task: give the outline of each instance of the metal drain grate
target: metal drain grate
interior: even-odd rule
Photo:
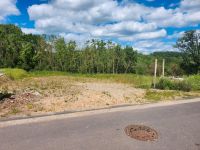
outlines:
[[[132,138],[142,141],[153,141],[157,139],[158,139],[158,133],[153,129],[149,127],[142,125],[130,125],[125,128],[125,133]]]

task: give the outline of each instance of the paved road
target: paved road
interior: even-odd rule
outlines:
[[[200,102],[194,102],[192,103],[161,107],[132,110],[102,114],[71,118],[53,121],[34,123],[0,128],[0,150],[200,150]],[[159,132],[159,140],[152,142],[143,142],[132,139],[125,135],[123,128],[130,124],[142,124],[147,125],[155,129]]]

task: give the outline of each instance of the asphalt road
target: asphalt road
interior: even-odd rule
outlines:
[[[170,106],[132,110],[117,112],[78,117],[59,120],[54,120],[46,122],[42,122],[18,125],[0,128],[0,150],[200,150],[200,102],[194,102],[192,103],[182,104]],[[127,136],[124,132],[124,128],[130,124],[141,124],[149,126],[158,131],[159,135],[159,140],[152,142],[146,142],[138,141]]]

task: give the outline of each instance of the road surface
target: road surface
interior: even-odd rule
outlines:
[[[93,115],[55,120],[10,126],[0,128],[0,150],[200,150],[200,102],[193,102],[191,103],[174,105],[170,106],[153,107],[142,109],[125,110],[116,112],[97,114]],[[159,134],[159,140],[152,142],[146,142],[138,141],[127,136],[124,132],[124,128],[131,124],[141,124],[149,126],[155,129]]]

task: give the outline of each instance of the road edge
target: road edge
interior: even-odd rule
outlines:
[[[200,98],[196,98],[192,99],[183,100],[173,101],[168,101],[156,103],[147,104],[137,105],[128,105],[116,107],[116,106],[108,108],[97,109],[81,111],[69,112],[65,112],[53,113],[45,115],[29,117],[27,118],[11,119],[0,121],[0,128],[18,125],[33,123],[44,122],[56,120],[60,120],[70,118],[87,116],[94,115],[102,114],[106,113],[110,113],[124,111],[135,110],[151,108],[162,107],[174,105],[185,104],[189,103],[200,102]]]

